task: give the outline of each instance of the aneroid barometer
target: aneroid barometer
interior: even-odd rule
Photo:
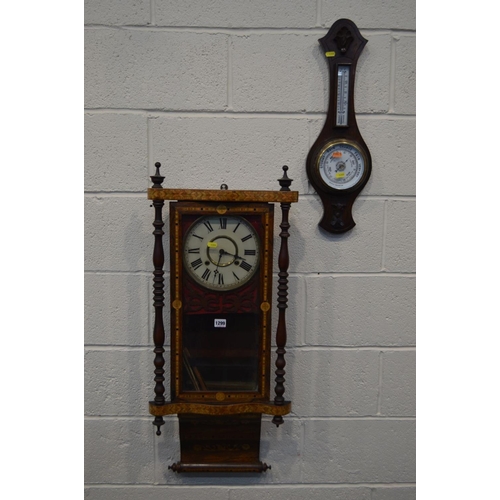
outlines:
[[[319,40],[328,63],[330,83],[329,94],[329,105],[326,119],[323,129],[309,152],[306,162],[306,169],[309,180],[322,200],[324,212],[318,226],[331,233],[343,233],[353,228],[355,223],[352,217],[352,204],[368,180],[371,172],[371,156],[357,126],[354,107],[354,87],[356,66],[359,56],[368,40],[362,37],[354,22],[343,18],[334,23],[325,37]]]
[[[279,191],[250,191],[230,190],[223,184],[220,190],[163,189],[159,162],[148,195],[155,209],[154,232],[154,352],[155,396],[149,407],[159,436],[166,415],[178,414],[180,439],[180,460],[168,467],[175,472],[262,472],[271,467],[260,460],[261,418],[263,414],[271,415],[276,426],[283,423],[283,416],[291,412],[291,402],[284,399],[287,290],[288,286],[288,213],[292,203],[298,201],[298,193],[289,189],[291,182],[284,166]],[[164,264],[162,208],[165,200],[177,200],[170,203],[170,293],[168,301],[170,309],[170,401],[165,398],[164,340],[163,308],[165,303],[164,286]],[[275,386],[273,399],[270,390],[271,362],[271,331],[274,203],[280,203],[282,218],[280,226],[279,279],[277,306],[279,313],[276,335]]]

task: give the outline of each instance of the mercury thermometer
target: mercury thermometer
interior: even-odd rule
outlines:
[[[336,126],[348,126],[348,109],[349,87],[350,66],[346,65],[339,65],[338,68],[337,91],[337,101],[336,122]]]

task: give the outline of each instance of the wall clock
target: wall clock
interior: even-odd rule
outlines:
[[[352,215],[352,208],[354,201],[368,181],[371,171],[371,155],[357,127],[354,105],[354,86],[357,61],[367,41],[362,36],[354,23],[346,19],[340,19],[333,24],[326,36],[319,40],[328,62],[330,84],[329,91],[329,105],[326,119],[323,129],[310,150],[306,162],[306,172],[312,185],[322,200],[323,208],[323,216],[319,223],[321,228],[331,233],[343,233],[353,228],[355,224]]]
[[[155,243],[153,256],[155,321],[153,334],[155,347],[155,397],[149,406],[159,436],[166,415],[178,415],[180,439],[180,460],[168,467],[175,472],[262,472],[271,467],[260,461],[260,435],[262,414],[272,415],[275,425],[283,424],[283,416],[291,412],[291,402],[284,400],[287,290],[288,286],[288,213],[292,203],[298,201],[298,193],[289,189],[291,182],[284,166],[279,191],[245,191],[229,190],[224,184],[220,190],[163,189],[159,162],[148,193],[155,209],[154,231]],[[164,288],[164,264],[162,208],[165,200],[177,200],[170,203],[170,401],[165,398],[165,376],[163,307],[165,303]],[[279,315],[276,336],[275,386],[273,400],[270,389],[271,367],[271,323],[273,251],[274,203],[280,203],[282,216],[280,237],[278,303]]]

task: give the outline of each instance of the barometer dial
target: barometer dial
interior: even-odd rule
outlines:
[[[317,171],[321,181],[327,189],[330,188],[337,190],[346,190],[355,187],[364,177],[366,170],[366,160],[362,150],[353,143],[345,141],[334,141],[327,144],[321,152],[318,159],[317,166]]]

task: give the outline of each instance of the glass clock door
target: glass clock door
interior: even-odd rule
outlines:
[[[196,314],[186,315],[184,319],[183,350],[183,376],[182,387],[183,391],[221,391],[226,392],[239,391],[246,391],[257,392],[259,380],[259,359],[260,348],[259,323],[260,319],[258,313],[239,314]]]

